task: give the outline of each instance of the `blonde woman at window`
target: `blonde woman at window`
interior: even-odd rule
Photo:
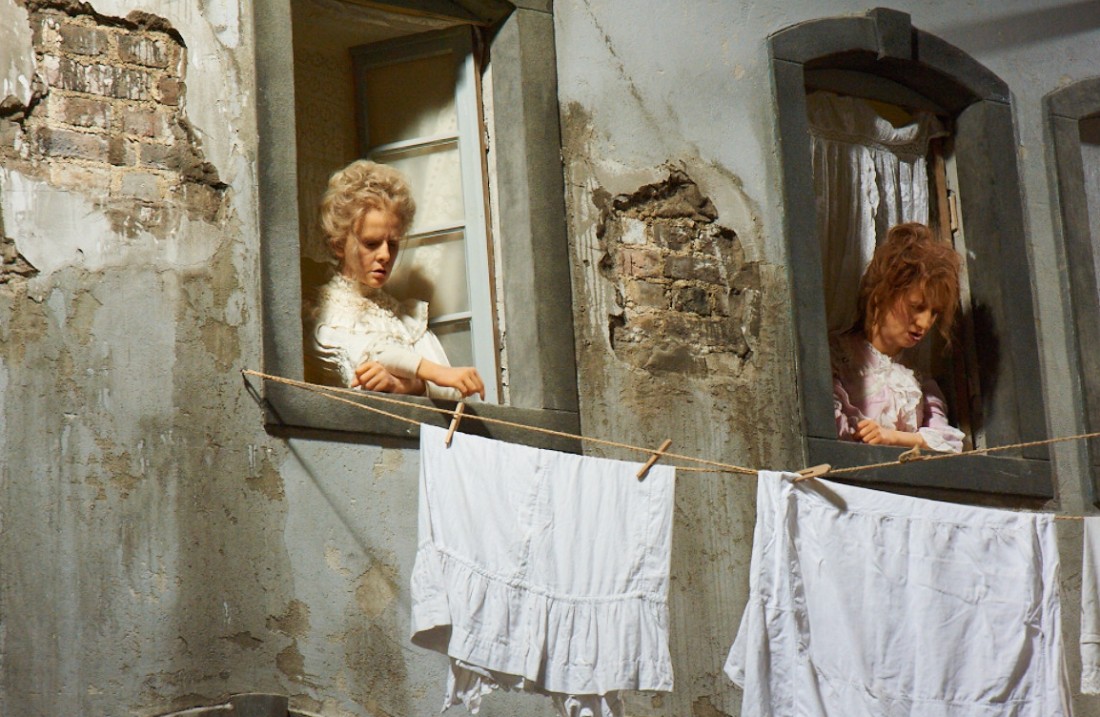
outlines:
[[[360,159],[333,174],[321,203],[321,222],[328,248],[338,264],[335,275],[319,289],[310,322],[310,354],[326,383],[374,391],[456,399],[476,394],[484,399],[485,389],[481,378],[474,367],[451,367],[440,342],[427,327],[428,304],[417,300],[399,301],[383,290],[395,263],[401,242],[413,220],[415,204],[406,180],[396,169]]]
[[[952,247],[935,239],[928,227],[915,222],[891,227],[884,242],[879,243],[861,281],[858,298],[858,324],[849,331],[832,336],[831,343],[835,414],[839,438],[871,444],[924,448],[944,452],[960,452],[964,434],[948,423],[945,400],[934,379],[923,377],[899,361],[904,351],[918,345],[938,322],[941,335],[948,341],[959,300],[959,257]]]

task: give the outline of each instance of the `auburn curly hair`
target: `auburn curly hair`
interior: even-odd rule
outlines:
[[[872,258],[861,279],[857,306],[861,329],[866,337],[871,335],[871,328],[879,322],[884,312],[895,310],[899,301],[915,288],[920,288],[926,301],[939,315],[939,331],[946,341],[950,342],[952,328],[958,308],[960,259],[958,254],[948,242],[937,240],[926,225],[919,223],[903,223],[890,228],[884,241],[878,244]]]
[[[326,245],[333,255],[339,257],[347,236],[355,230],[362,216],[371,210],[384,210],[393,212],[397,216],[401,235],[406,234],[415,216],[416,207],[407,181],[402,173],[392,167],[365,160],[357,160],[331,175],[320,205],[320,219],[322,228],[326,236]]]

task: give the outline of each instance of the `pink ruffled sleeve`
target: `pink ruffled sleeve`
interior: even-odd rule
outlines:
[[[833,379],[833,395],[834,411],[838,438],[845,440],[857,441],[858,422],[866,417],[852,403],[848,393],[839,377],[834,374]]]
[[[923,394],[922,403],[922,419],[921,426],[918,430],[931,450],[955,453],[961,452],[965,433],[950,425],[947,416],[946,401],[936,382],[929,378],[923,381],[921,385]]]

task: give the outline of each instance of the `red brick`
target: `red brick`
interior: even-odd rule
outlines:
[[[122,137],[118,136],[112,136],[109,141],[109,162],[116,166],[133,166],[137,164],[137,150],[136,143],[129,141]]]
[[[106,129],[110,127],[113,108],[109,102],[92,98],[76,97],[68,97],[53,93],[47,99],[49,109],[48,114],[52,121],[74,126],[88,128]]]
[[[168,77],[162,77],[158,83],[157,88],[158,99],[162,104],[172,106],[177,106],[181,95],[183,91],[183,83],[174,78]]]
[[[4,119],[0,119],[0,149],[14,148],[17,141],[21,136],[22,132],[22,128],[18,123]]]
[[[622,271],[625,275],[640,278],[651,278],[661,276],[662,272],[662,261],[659,254],[651,250],[627,247],[622,247],[621,252]]]
[[[709,316],[711,312],[709,298],[707,292],[699,287],[692,286],[678,287],[672,294],[671,305],[674,310],[705,316]]]
[[[166,138],[170,136],[168,118],[166,112],[142,107],[137,108],[128,107],[121,110],[121,128],[123,133],[133,135],[150,138]]]
[[[89,56],[102,55],[107,51],[109,42],[107,33],[104,29],[66,23],[60,26],[61,47],[63,51]]]
[[[85,64],[66,57],[58,58],[56,69],[52,67],[52,63],[46,63],[47,69],[46,76],[49,83],[62,89],[120,99],[141,100],[149,99],[152,81],[151,77],[147,71],[131,68],[122,68],[99,63]]]
[[[119,36],[118,46],[119,56],[123,62],[143,65],[148,67],[165,68],[169,66],[169,55],[165,39],[155,38],[140,34],[127,34]]]
[[[658,221],[653,223],[649,231],[652,241],[659,246],[665,246],[674,250],[680,250],[691,243],[697,231],[692,227],[665,221]]]
[[[667,257],[665,264],[665,275],[674,279],[692,279],[709,283],[717,283],[721,280],[717,264],[712,258],[694,255],[678,255]]]
[[[141,165],[166,170],[179,171],[182,165],[180,153],[175,145],[167,145],[155,143],[141,142],[139,154]]]
[[[663,285],[645,281],[635,281],[627,280],[626,285],[626,298],[639,308],[652,308],[665,309],[669,308],[669,302],[665,294],[665,289]]]
[[[102,136],[61,129],[47,127],[39,130],[37,134],[38,146],[43,153],[50,156],[83,159],[100,162],[108,162],[109,148],[107,138]]]
[[[61,16],[55,13],[42,12],[36,15],[31,23],[32,33],[32,43],[37,50],[57,50],[60,46],[60,38],[59,29]]]
[[[151,98],[152,78],[150,74],[141,70],[126,68],[113,68],[113,84],[108,95],[119,99],[144,100]]]

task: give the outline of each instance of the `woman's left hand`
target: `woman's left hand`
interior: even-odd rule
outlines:
[[[423,359],[420,363],[417,372],[418,377],[432,382],[437,385],[456,389],[464,397],[468,397],[477,393],[483,401],[485,397],[485,389],[483,381],[475,368],[471,367],[455,367],[445,366]]]

